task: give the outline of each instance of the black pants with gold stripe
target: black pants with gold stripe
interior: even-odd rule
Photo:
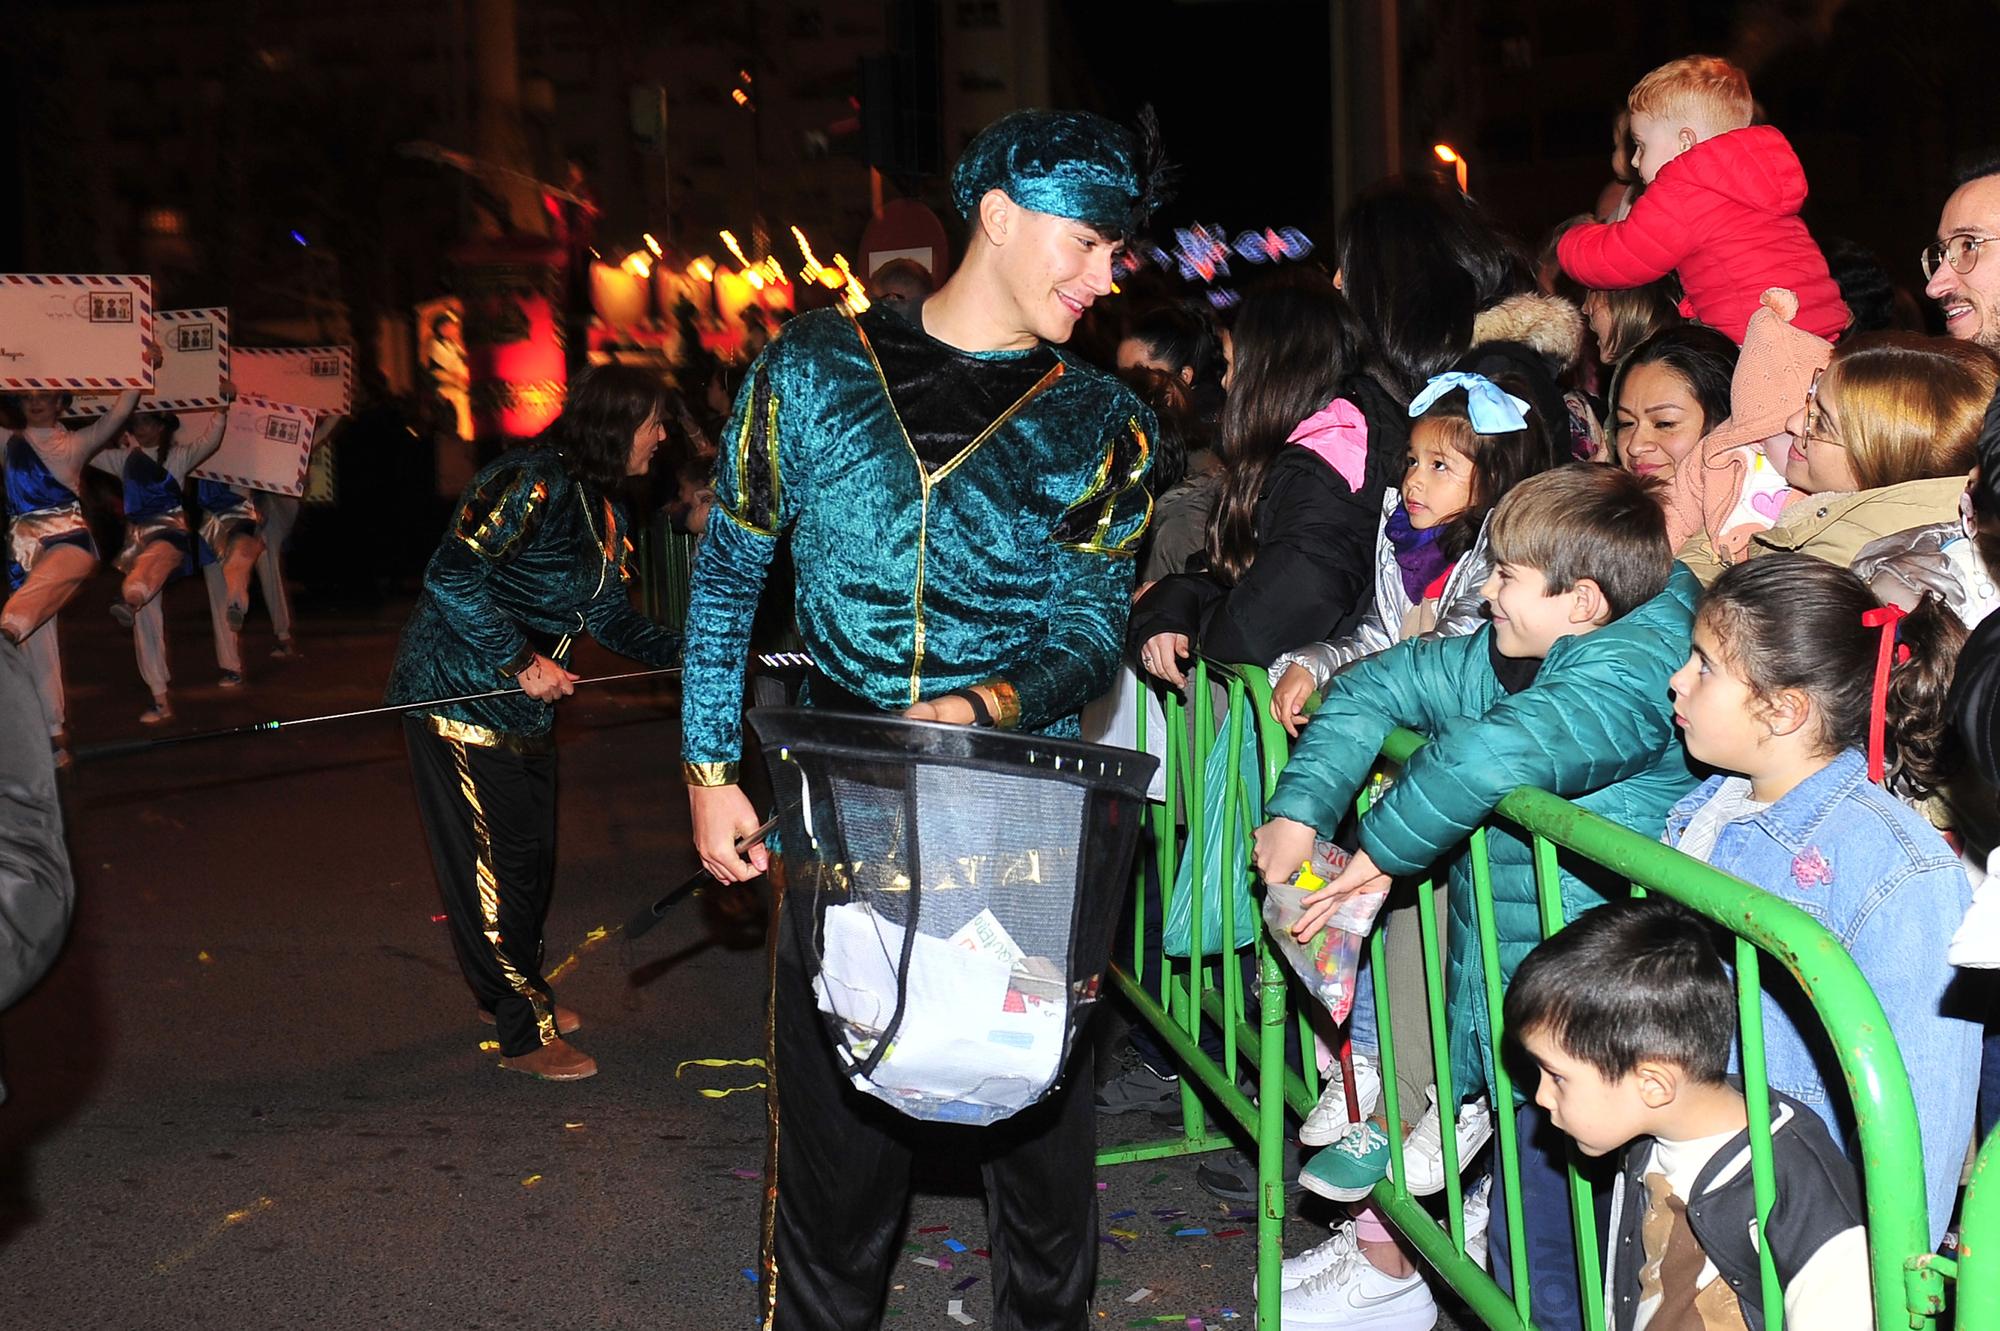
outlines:
[[[777,1148],[763,1285],[773,1331],[858,1331],[879,1326],[906,1210],[913,1156],[920,1152],[978,1163],[986,1189],[993,1302],[990,1325],[996,1331],[1081,1331],[1089,1320],[1097,1251],[1093,1062],[1087,1030],[1079,1035],[1062,1084],[1048,1098],[1007,1120],[981,1128],[921,1124],[854,1088],[840,1071],[802,963],[797,928],[811,928],[809,902],[781,904],[772,1000],[771,1129]]]
[[[428,718],[404,718],[416,795],[457,959],[480,1008],[494,1013],[502,1055],[526,1054],[556,1038],[552,991],[541,973],[544,926],[550,902],[555,862],[555,755],[551,747],[489,742],[504,738]]]

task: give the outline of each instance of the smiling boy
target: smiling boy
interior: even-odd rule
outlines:
[[[1491,1085],[1490,1025],[1466,839],[1517,786],[1540,787],[1649,837],[1659,837],[1668,811],[1695,783],[1672,723],[1667,680],[1687,656],[1697,583],[1672,561],[1662,510],[1646,481],[1619,469],[1581,462],[1547,471],[1517,485],[1493,511],[1489,539],[1497,569],[1485,587],[1491,627],[1456,639],[1403,642],[1335,676],[1266,806],[1273,817],[1257,834],[1257,865],[1270,881],[1286,880],[1310,854],[1315,836],[1334,837],[1392,728],[1409,726],[1430,738],[1359,824],[1359,850],[1296,926],[1309,938],[1341,899],[1355,891],[1381,891],[1448,858],[1447,1021],[1455,1093],[1467,1100]],[[1565,1322],[1577,1298],[1560,1153],[1533,1160],[1524,1148],[1522,1169],[1534,1319],[1541,1325]],[[1487,835],[1502,984],[1541,935],[1531,848],[1503,822]],[[1565,918],[1573,918],[1622,888],[1565,859],[1559,885]],[[1488,1240],[1501,1253],[1507,1238],[1497,1222]],[[1422,1020],[1418,1012],[1396,1012],[1397,1022]],[[1536,1124],[1523,1120],[1524,1144]]]
[[[1588,1157],[1626,1151],[1613,1194],[1606,1277],[1606,1303],[1612,1331],[1764,1328],[1746,1100],[1727,1072],[1737,1024],[1733,982],[1702,920],[1670,899],[1618,901],[1589,912],[1536,947],[1521,964],[1505,997],[1506,1029],[1539,1068],[1535,1100]],[[1861,1328],[1873,1325],[1865,1235],[1855,1172],[1814,1112],[1773,1091],[1770,1108],[1776,1196],[1767,1232],[1790,1327]]]

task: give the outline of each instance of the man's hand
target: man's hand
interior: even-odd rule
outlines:
[[[688,787],[694,845],[705,869],[723,883],[745,882],[765,872],[769,866],[770,851],[760,843],[739,854],[734,847],[739,839],[755,832],[762,821],[738,784],[710,787]]]
[[[1257,829],[1254,839],[1254,860],[1259,873],[1267,883],[1282,883],[1291,879],[1301,866],[1310,861],[1316,838],[1314,827],[1283,817],[1275,817]]]
[[[1323,928],[1328,918],[1352,895],[1387,892],[1391,885],[1391,877],[1379,869],[1365,851],[1357,850],[1346,867],[1335,879],[1313,893],[1307,907],[1291,929],[1294,937],[1302,941],[1309,939]]]
[[[1149,674],[1177,688],[1185,687],[1186,677],[1179,663],[1191,656],[1190,640],[1186,634],[1171,632],[1156,634],[1145,642],[1139,654],[1140,662]]]
[[[1294,664],[1287,667],[1273,691],[1271,711],[1274,720],[1280,724],[1292,738],[1296,739],[1309,718],[1302,708],[1317,686],[1310,671],[1301,665]]]
[[[545,703],[553,703],[573,693],[575,681],[579,678],[549,658],[538,653],[527,667],[517,673],[516,679],[522,691],[530,697]]]
[[[960,725],[975,724],[976,716],[971,703],[962,697],[944,696],[934,700],[918,702],[906,709],[902,715],[908,719]]]

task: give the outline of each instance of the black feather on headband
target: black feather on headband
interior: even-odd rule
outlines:
[[[1156,112],[1150,103],[1141,107],[1136,117],[1135,172],[1140,192],[1133,206],[1127,232],[1135,232],[1143,228],[1150,215],[1173,199],[1178,187],[1180,168],[1166,157]]]

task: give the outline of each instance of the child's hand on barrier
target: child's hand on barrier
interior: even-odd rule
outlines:
[[[1293,936],[1302,941],[1309,939],[1324,927],[1329,917],[1352,896],[1362,893],[1380,893],[1388,891],[1392,881],[1389,875],[1379,870],[1365,851],[1357,850],[1345,868],[1330,882],[1312,894],[1310,902],[1292,928]]]
[[[1305,703],[1317,687],[1313,674],[1302,665],[1294,664],[1287,667],[1273,691],[1271,713],[1274,720],[1281,725],[1292,738],[1296,739],[1308,719],[1303,710]]]
[[[1254,861],[1259,872],[1266,882],[1286,883],[1311,859],[1316,839],[1316,832],[1311,826],[1284,817],[1275,817],[1257,829],[1254,839]]]

